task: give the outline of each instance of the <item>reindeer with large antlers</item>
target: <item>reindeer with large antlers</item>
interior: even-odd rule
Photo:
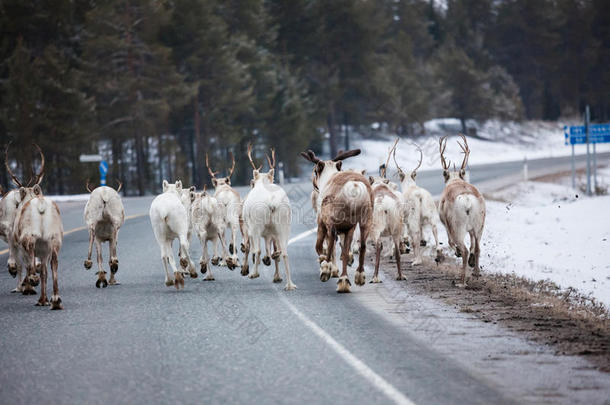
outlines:
[[[119,193],[123,184],[119,182],[118,190],[105,186],[101,186],[94,189],[90,188],[89,180],[87,180],[86,188],[91,194],[84,210],[84,216],[85,222],[89,231],[89,245],[87,258],[84,263],[84,267],[89,270],[92,266],[91,259],[93,244],[95,242],[97,254],[98,272],[98,279],[95,284],[97,288],[103,287],[106,288],[108,284],[113,285],[118,284],[114,276],[118,270],[117,246],[119,229],[123,225],[125,216],[124,209]],[[109,263],[111,274],[109,282],[105,279],[106,271],[104,271],[102,264],[102,243],[108,242],[110,257]]]
[[[242,213],[242,202],[239,193],[231,187],[231,177],[235,168],[235,159],[232,153],[230,153],[232,164],[227,177],[216,177],[219,173],[212,170],[210,166],[207,153],[206,154],[206,166],[211,177],[213,185],[215,189],[214,197],[218,202],[223,212],[223,217],[225,218],[224,227],[220,232],[219,238],[214,249],[217,250],[217,244],[224,241],[227,226],[231,231],[231,241],[229,245],[229,257],[224,249],[225,244],[223,243],[224,260],[228,268],[232,270],[240,265],[237,254],[237,234],[239,228],[243,239],[244,235]],[[218,264],[219,259],[215,256],[212,260],[213,264]]]
[[[40,185],[44,176],[45,159],[41,149],[38,145],[34,144],[41,157],[41,165],[39,171],[35,175],[33,181],[24,186],[11,170],[6,159],[6,168],[14,183],[19,187],[16,199],[18,204],[9,245],[11,258],[19,257],[19,262],[26,264],[27,274],[22,284],[24,294],[35,294],[33,287],[41,283],[40,297],[36,305],[41,306],[51,305],[51,309],[63,309],[59,294],[58,279],[58,257],[63,239],[63,227],[58,207],[54,202],[43,195]],[[53,283],[53,293],[49,304],[46,293],[47,275],[47,267],[50,261]],[[20,270],[9,261],[9,272],[15,277]]]
[[[442,137],[439,141],[440,158],[445,182],[445,187],[439,201],[439,211],[440,219],[446,229],[450,246],[456,250],[456,254],[462,257],[462,270],[460,286],[466,286],[466,271],[468,265],[474,268],[473,275],[477,277],[480,272],[479,260],[480,252],[480,243],[486,215],[485,201],[477,188],[465,181],[466,171],[470,150],[465,136],[460,133],[463,143],[458,142],[464,156],[460,169],[450,171],[450,165],[445,159],[444,154],[447,142],[447,137]],[[464,243],[464,238],[467,232],[470,237],[470,250]]]
[[[376,250],[375,271],[371,283],[381,283],[378,273],[382,248],[382,238],[390,237],[394,247],[394,254],[396,259],[397,271],[397,280],[406,280],[406,278],[402,273],[401,267],[400,252],[401,239],[404,219],[403,218],[402,196],[391,185],[393,184],[386,178],[387,168],[390,157],[395,150],[398,140],[398,138],[389,151],[387,163],[380,167],[380,176],[375,177],[369,176],[374,200],[373,211],[373,217],[370,235]]]
[[[337,283],[337,292],[344,293],[350,292],[350,282],[347,275],[347,268],[351,243],[357,224],[361,230],[359,262],[354,282],[358,285],[365,285],[364,265],[366,242],[372,221],[373,201],[372,191],[369,182],[362,174],[349,171],[341,173],[342,161],[350,157],[360,154],[361,150],[357,149],[338,153],[332,160],[324,161],[316,157],[314,151],[301,152],[302,157],[315,164],[314,175],[314,183],[320,190],[317,198],[318,228],[316,251],[319,256],[321,281],[327,281],[331,276],[331,261],[334,257],[335,239],[340,235],[342,239],[342,272]],[[324,251],[324,244],[326,240],[326,251]]]
[[[423,159],[423,153],[420,147],[415,144],[420,156],[418,164],[408,175],[400,167],[396,159],[396,149],[393,153],[393,158],[397,168],[405,204],[405,219],[406,229],[414,251],[415,259],[411,264],[418,265],[422,263],[422,245],[425,246],[423,238],[424,227],[430,227],[432,231],[435,242],[436,256],[436,261],[440,260],[440,252],[438,239],[437,224],[439,218],[437,209],[431,194],[426,190],[416,184],[417,171],[421,166]]]
[[[290,233],[291,217],[291,210],[289,198],[284,190],[274,183],[274,171],[276,162],[274,149],[271,149],[271,158],[267,157],[270,169],[266,174],[261,172],[262,165],[257,167],[252,158],[252,145],[248,144],[248,157],[253,169],[252,187],[243,203],[243,212],[244,226],[247,236],[245,247],[245,254],[241,274],[245,276],[249,274],[248,263],[248,256],[251,248],[255,256],[254,272],[248,276],[253,279],[259,277],[258,269],[261,259],[260,239],[264,238],[267,256],[271,253],[271,243],[276,248],[271,256],[275,262],[275,271],[273,283],[282,282],[279,272],[279,259],[283,259],[287,281],[284,290],[294,290],[297,286],[291,281],[289,260],[287,250]]]

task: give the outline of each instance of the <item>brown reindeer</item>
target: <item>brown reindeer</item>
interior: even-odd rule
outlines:
[[[462,256],[462,269],[460,286],[466,286],[466,270],[468,265],[474,268],[473,275],[478,276],[480,272],[479,260],[480,252],[480,242],[484,226],[486,212],[484,199],[477,188],[465,181],[466,169],[470,152],[465,135],[460,135],[464,144],[457,141],[465,156],[459,170],[450,171],[450,166],[443,157],[447,141],[446,135],[439,140],[439,147],[440,157],[445,183],[445,187],[439,201],[439,216],[447,231],[449,245],[456,250],[456,255]],[[467,232],[470,237],[470,249],[467,249],[464,243],[464,237]]]
[[[344,293],[350,292],[350,282],[347,275],[347,269],[351,244],[356,226],[360,226],[360,248],[359,263],[354,280],[357,285],[365,285],[364,265],[366,242],[372,221],[373,201],[371,188],[368,181],[361,173],[340,171],[344,159],[360,154],[360,149],[340,152],[333,160],[324,161],[316,157],[314,152],[310,150],[300,153],[305,159],[315,164],[314,177],[314,183],[319,187],[319,194],[317,199],[318,215],[318,232],[316,246],[316,251],[319,256],[321,281],[327,281],[331,275],[331,259],[334,255],[335,240],[338,236],[342,236],[342,271],[338,281],[337,292]],[[323,247],[325,240],[327,248],[325,252]]]
[[[41,156],[41,168],[34,178],[34,185],[23,186],[6,164],[7,171],[19,189],[19,197],[20,203],[16,215],[10,245],[11,252],[20,256],[21,262],[26,264],[27,274],[23,282],[24,294],[31,293],[32,287],[41,282],[40,297],[36,305],[41,306],[50,305],[46,294],[47,272],[47,266],[50,261],[53,283],[53,293],[50,304],[52,309],[63,309],[58,287],[58,257],[63,239],[63,227],[58,207],[54,202],[43,196],[40,184],[44,176],[44,156],[39,146],[34,144]]]

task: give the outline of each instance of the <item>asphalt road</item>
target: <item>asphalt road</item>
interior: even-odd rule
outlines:
[[[82,212],[84,203],[61,203],[61,208],[66,234],[60,257],[60,291],[65,311],[55,311],[34,306],[38,297],[9,294],[15,282],[6,271],[0,272],[0,402],[4,404],[39,403],[243,403],[415,403],[420,404],[499,403],[516,402],[489,380],[466,371],[457,363],[437,353],[432,345],[416,340],[357,300],[358,287],[352,286],[353,295],[336,295],[334,281],[319,282],[317,260],[313,248],[313,234],[303,234],[314,226],[307,186],[287,186],[294,208],[292,235],[302,237],[290,243],[289,252],[296,292],[286,292],[272,281],[273,267],[262,267],[261,278],[252,280],[226,268],[213,268],[216,280],[187,279],[184,291],[166,287],[160,255],[147,214],[152,197],[125,199],[126,215],[131,216],[120,231],[118,286],[95,289],[95,271],[83,268],[89,238],[83,227]],[[475,182],[520,172],[522,163],[475,166],[470,177]],[[420,180],[433,194],[442,191],[438,173],[421,173]],[[201,249],[195,235],[190,248],[197,263]],[[530,162],[530,168],[566,162],[560,160]],[[0,255],[0,268],[6,268],[7,254]],[[104,261],[108,260],[105,246]]]

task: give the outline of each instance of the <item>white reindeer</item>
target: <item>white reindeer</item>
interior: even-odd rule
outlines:
[[[95,284],[97,288],[118,284],[116,280],[115,275],[118,270],[117,246],[119,229],[123,225],[125,216],[124,209],[119,193],[123,185],[119,181],[119,186],[117,190],[107,186],[101,186],[94,189],[91,189],[87,180],[86,188],[91,194],[84,210],[84,219],[89,231],[89,245],[87,258],[84,263],[85,269],[90,269],[92,266],[91,256],[94,242],[96,247],[98,268],[98,279]],[[102,265],[102,242],[109,242],[109,265],[111,273],[110,280],[106,281],[105,272]]]
[[[235,168],[235,159],[231,152],[232,165],[227,176],[222,178],[216,177],[219,172],[214,172],[210,167],[207,152],[206,154],[206,166],[211,177],[213,185],[215,189],[214,197],[220,205],[223,211],[223,217],[225,218],[224,227],[221,231],[218,241],[215,245],[215,253],[218,243],[222,243],[222,247],[227,267],[232,270],[239,265],[239,260],[237,254],[237,234],[239,229],[243,237],[242,201],[238,192],[231,187],[231,177]],[[227,257],[224,240],[227,226],[231,232],[231,241],[229,244],[229,250],[230,256]]]
[[[202,274],[209,273],[204,280],[209,281],[214,280],[211,267],[208,267],[209,258],[207,248],[207,242],[210,241],[215,248],[219,242],[225,251],[225,243],[223,237],[223,233],[226,227],[224,206],[214,197],[208,195],[205,186],[203,192],[199,193],[192,191],[190,192],[191,204],[191,215],[192,225],[202,245],[202,255],[200,259],[200,270]]]
[[[422,253],[423,237],[424,227],[430,227],[432,231],[435,242],[436,256],[435,260],[439,262],[441,253],[439,247],[438,234],[436,225],[439,219],[437,209],[431,194],[425,189],[417,185],[415,180],[417,175],[417,171],[421,165],[423,160],[423,154],[421,148],[416,145],[420,154],[420,158],[417,167],[408,175],[401,169],[396,160],[395,154],[396,148],[393,153],[393,157],[399,174],[405,207],[405,223],[407,232],[413,248],[415,259],[411,264],[418,265],[422,264]]]
[[[63,308],[58,285],[58,256],[63,242],[63,227],[58,207],[54,202],[43,195],[40,184],[44,176],[44,156],[39,146],[34,144],[41,156],[41,168],[34,181],[34,185],[23,187],[7,165],[7,170],[19,188],[19,204],[16,214],[9,246],[12,257],[19,256],[19,260],[26,265],[27,275],[23,281],[23,294],[30,294],[34,287],[41,283],[40,296],[36,306],[46,306],[50,305],[52,310],[59,310]],[[53,291],[49,304],[46,293],[47,275],[47,267],[49,263],[52,271]]]
[[[281,257],[284,264],[287,281],[284,290],[293,290],[298,287],[291,281],[289,260],[287,251],[288,239],[290,235],[291,213],[290,201],[285,191],[279,186],[274,183],[275,151],[271,149],[272,159],[267,158],[271,169],[266,173],[260,173],[261,166],[257,168],[252,159],[252,146],[251,143],[248,147],[248,157],[253,168],[252,188],[245,199],[243,206],[243,214],[244,226],[247,236],[245,247],[246,251],[241,273],[244,277],[249,272],[247,259],[251,248],[255,256],[254,272],[248,276],[253,279],[259,277],[258,269],[261,259],[260,239],[264,238],[267,256],[271,253],[271,244],[273,243],[275,250],[271,256],[275,262],[275,270],[273,282],[278,283],[282,281],[279,272],[279,262]]]
[[[2,190],[2,198],[0,201],[0,238],[8,244],[10,244],[13,228],[18,207],[21,201],[19,191],[18,189],[13,189],[6,193]],[[13,277],[17,277],[17,286],[11,291],[12,293],[23,292],[22,283],[22,265],[18,258],[10,254],[8,261],[8,268],[9,272]],[[27,292],[30,293],[35,294],[34,290]],[[4,161],[8,163],[8,158]]]
[[[451,171],[449,165],[445,160],[444,153],[446,147],[447,137],[442,137],[439,141],[439,148],[445,186],[439,202],[439,216],[447,231],[449,245],[456,250],[456,254],[462,257],[462,267],[461,282],[457,285],[462,287],[466,286],[466,276],[467,264],[474,268],[473,274],[476,278],[480,273],[479,259],[480,253],[480,243],[485,221],[486,212],[485,201],[477,188],[465,181],[466,168],[470,152],[465,135],[460,134],[464,144],[457,142],[465,155],[460,169]],[[467,232],[470,237],[470,249],[463,243]]]
[[[154,233],[161,250],[161,257],[166,274],[165,285],[170,286],[175,285],[176,289],[184,288],[184,280],[183,273],[176,268],[172,247],[173,240],[177,238],[179,242],[179,248],[180,264],[183,269],[187,270],[192,278],[196,278],[197,274],[189,253],[190,211],[190,197],[189,193],[184,194],[181,180],[176,181],[175,184],[170,184],[164,179],[163,184],[163,193],[157,196],[153,201],[150,208],[149,214]],[[173,270],[175,281],[170,272],[169,267]],[[193,186],[189,191],[194,191]]]

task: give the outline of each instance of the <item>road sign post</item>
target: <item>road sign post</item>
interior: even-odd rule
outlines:
[[[100,179],[100,184],[101,186],[105,186],[106,184],[106,175],[108,171],[108,164],[106,161],[102,160],[99,165]]]
[[[597,175],[596,144],[601,143],[610,143],[610,123],[598,124],[590,124],[590,111],[588,105],[585,112],[585,126],[564,126],[564,135],[565,145],[570,145],[572,149],[572,187],[576,188],[575,179],[575,144],[586,144],[587,148],[587,194],[591,196],[592,190],[596,190],[597,184]],[[589,144],[593,144],[593,188],[591,185],[591,160]]]

